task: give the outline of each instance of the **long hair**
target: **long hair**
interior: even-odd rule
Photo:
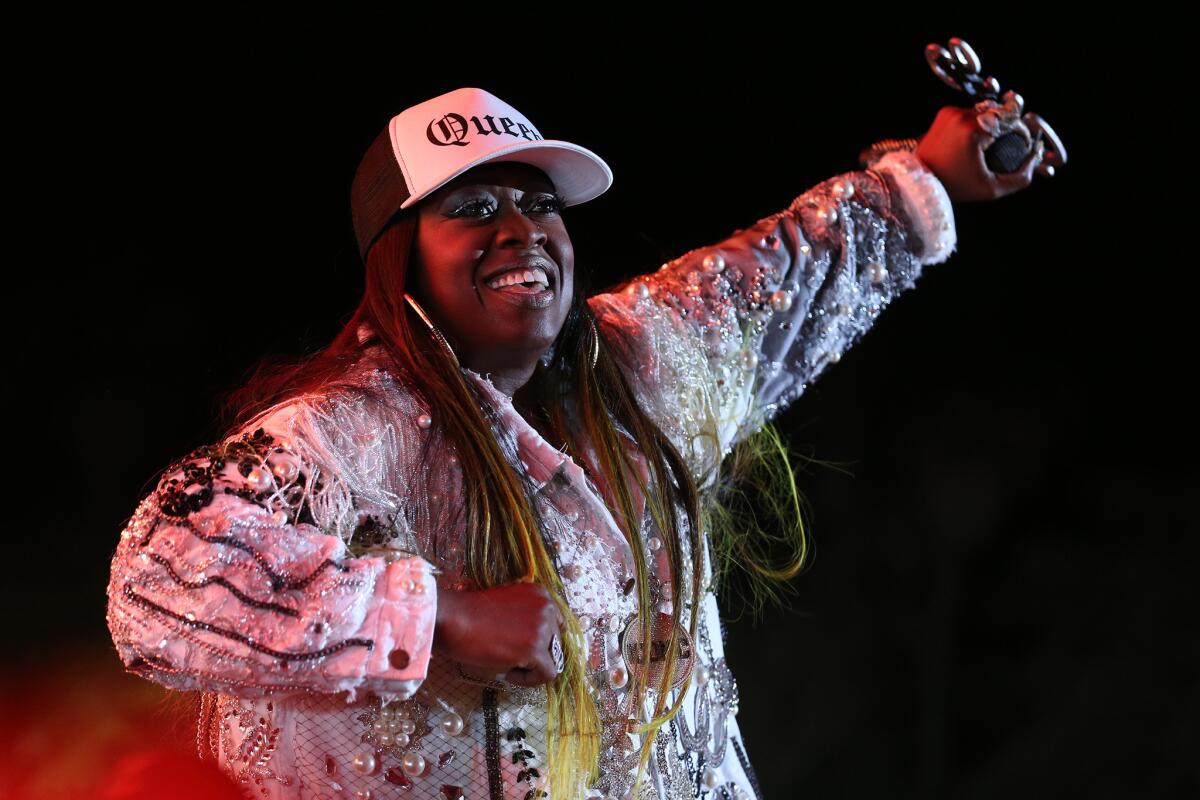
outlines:
[[[565,619],[566,669],[548,686],[547,755],[552,797],[576,797],[596,779],[601,739],[600,716],[588,688],[583,634],[546,543],[548,537],[517,472],[510,466],[495,438],[478,392],[403,298],[418,220],[414,208],[398,214],[367,252],[364,296],[349,322],[328,347],[293,364],[263,367],[226,401],[236,424],[289,397],[333,386],[362,353],[357,330],[366,323],[390,357],[396,374],[438,410],[437,433],[454,444],[463,473],[466,571],[480,589],[522,580],[539,582],[549,590]],[[550,431],[576,460],[591,447],[616,506],[613,512],[634,555],[645,552],[641,522],[635,510],[631,481],[637,482],[669,559],[671,570],[672,626],[664,663],[651,671],[651,647],[642,647],[641,676],[657,675],[657,685],[631,674],[630,688],[642,709],[648,688],[656,690],[653,717],[633,732],[643,736],[637,781],[639,787],[658,729],[681,709],[685,690],[671,708],[665,708],[677,667],[677,637],[685,598],[690,599],[689,635],[695,641],[703,592],[703,537],[710,526],[721,541],[713,544],[717,573],[740,557],[752,574],[778,581],[794,576],[805,560],[803,524],[785,526],[800,543],[799,556],[779,570],[765,565],[760,553],[743,541],[747,529],[730,524],[736,516],[721,512],[719,495],[704,503],[685,460],[661,430],[640,408],[631,388],[600,337],[586,299],[589,293],[587,270],[576,272],[574,297],[548,366],[538,364],[532,383],[533,400],[545,410]],[[646,562],[634,557],[641,642],[652,640],[657,610],[651,603]],[[618,423],[633,437],[648,461],[649,486],[631,462]],[[734,465],[762,462],[770,449],[742,446]],[[795,479],[787,481],[795,497]]]

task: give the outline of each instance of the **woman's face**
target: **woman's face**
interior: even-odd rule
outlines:
[[[420,202],[414,255],[406,286],[453,345],[460,362],[479,372],[532,369],[539,357],[554,343],[567,317],[573,298],[574,255],[554,187],[542,171],[525,163],[495,162],[469,170]],[[508,281],[533,277],[533,282],[504,286],[495,283],[508,273]]]

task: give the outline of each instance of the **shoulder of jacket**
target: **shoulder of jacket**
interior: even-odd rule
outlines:
[[[398,379],[383,367],[355,367],[336,381],[315,391],[292,396],[264,410],[247,422],[234,434],[251,433],[260,428],[277,436],[290,437],[300,430],[328,430],[367,429],[383,423],[404,424],[403,419],[411,418],[411,426],[417,426],[419,415],[428,411],[428,403],[411,382]]]

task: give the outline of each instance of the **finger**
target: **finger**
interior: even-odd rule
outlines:
[[[519,686],[526,687],[531,687],[539,685],[532,671],[524,668],[517,668],[509,671],[505,675],[505,680],[509,683]]]
[[[973,137],[973,145],[969,158],[970,165],[977,177],[989,182],[993,179],[994,175],[991,169],[987,166],[985,152],[997,139],[981,131]]]
[[[540,664],[530,668],[516,668],[506,673],[506,680],[516,685],[526,687],[534,687],[544,685],[554,679],[553,669],[547,670]]]

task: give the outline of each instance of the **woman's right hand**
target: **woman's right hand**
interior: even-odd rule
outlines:
[[[505,680],[515,685],[531,687],[551,682],[556,678],[555,665],[550,650],[551,637],[562,630],[563,618],[550,593],[540,584],[516,583],[479,591],[456,591],[439,588],[434,643],[434,651],[462,663],[465,667],[489,677],[503,673]]]

